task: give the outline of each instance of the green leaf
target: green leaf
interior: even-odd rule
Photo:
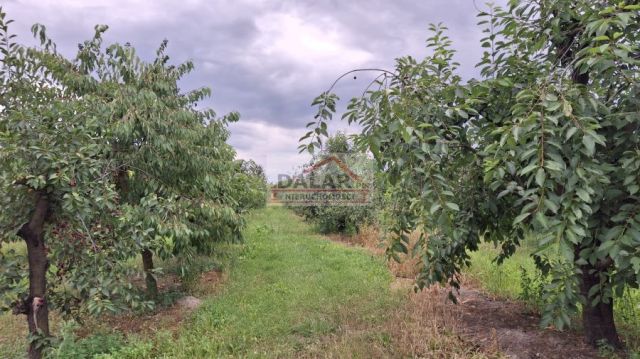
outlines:
[[[459,206],[455,203],[450,202],[446,202],[445,205],[450,209],[454,211],[458,211],[460,210]]]
[[[538,164],[536,163],[531,163],[520,171],[520,174],[524,176],[525,175],[531,172],[535,169],[538,168]]]
[[[543,168],[539,168],[536,173],[535,180],[538,185],[538,186],[543,187],[546,178],[546,174]]]
[[[563,165],[558,162],[551,160],[546,160],[544,164],[544,167],[552,171],[562,171],[564,167]]]
[[[520,223],[525,219],[531,215],[530,211],[525,213],[523,213],[516,217],[513,222],[513,225],[516,225]]]
[[[576,127],[570,127],[567,131],[567,132],[565,136],[565,140],[567,140],[567,141],[577,132],[578,128]]]
[[[595,143],[594,138],[587,134],[585,134],[582,139],[582,142],[588,155],[592,157],[595,153]]]
[[[552,211],[553,213],[557,213],[559,209],[558,205],[551,200],[549,199],[544,199],[544,201],[545,207]]]
[[[588,192],[583,189],[577,189],[576,192],[577,196],[583,201],[589,203],[591,203],[591,199],[589,194],[588,193]]]

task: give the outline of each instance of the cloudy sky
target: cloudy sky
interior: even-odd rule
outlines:
[[[29,28],[34,23],[44,24],[62,52],[70,56],[75,53],[77,43],[92,37],[94,24],[107,24],[110,28],[106,36],[107,42],[130,42],[143,57],[151,58],[160,42],[165,38],[169,40],[169,53],[176,62],[192,59],[197,68],[181,85],[186,89],[204,86],[212,88],[213,96],[202,105],[214,108],[219,115],[232,111],[240,111],[241,121],[231,126],[231,142],[241,158],[252,158],[265,167],[269,178],[275,179],[279,173],[287,173],[305,161],[306,156],[297,154],[297,140],[305,131],[303,126],[313,118],[314,110],[309,106],[313,98],[328,88],[339,75],[351,69],[372,67],[393,68],[394,58],[406,55],[426,56],[425,42],[428,23],[444,22],[450,29],[449,35],[454,42],[463,75],[468,78],[477,74],[474,65],[479,61],[482,51],[478,43],[482,33],[477,25],[476,10],[473,0],[301,0],[294,1],[256,0],[139,0],[131,1],[109,0],[3,0],[2,5],[8,16],[16,21],[12,29],[25,42],[30,40]],[[359,94],[372,76],[359,75],[357,81],[350,77],[339,84],[336,91],[341,97],[343,107],[348,98]],[[335,121],[331,131],[345,130],[345,125]],[[483,7],[484,0],[477,0],[478,7]]]

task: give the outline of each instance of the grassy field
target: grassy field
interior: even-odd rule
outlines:
[[[388,311],[400,305],[403,298],[389,289],[392,277],[382,258],[373,255],[364,249],[350,247],[329,241],[313,232],[310,226],[284,208],[268,208],[251,215],[246,233],[246,244],[237,247],[227,281],[220,293],[205,298],[203,305],[191,315],[177,331],[160,330],[150,335],[126,337],[103,327],[84,339],[76,340],[70,334],[58,357],[142,358],[169,357],[173,358],[248,357],[278,357],[323,356],[327,350],[339,356],[350,355],[356,350],[364,356],[369,348],[389,346],[389,335],[376,330],[385,319]],[[5,316],[0,317],[0,352],[3,357],[18,357],[22,355],[24,346],[22,319]],[[370,328],[353,342],[334,339],[348,327]]]
[[[390,275],[383,262],[363,250],[347,248],[325,240],[313,234],[308,226],[283,208],[269,208],[254,215],[247,230],[247,243],[230,275],[228,286],[223,294],[207,301],[191,322],[181,331],[176,341],[158,343],[158,352],[170,357],[208,357],[225,355],[244,356],[269,356],[274,357],[291,356],[308,351],[321,344],[323,337],[339,330],[343,322],[356,320],[375,321],[383,320],[385,311],[397,300],[389,291]]]
[[[524,243],[522,247],[518,249],[512,257],[504,261],[502,265],[497,265],[494,260],[500,251],[491,245],[485,243],[480,246],[480,250],[471,253],[472,262],[472,266],[466,270],[466,276],[479,285],[490,294],[509,299],[522,299],[522,286],[523,273],[532,278],[536,272],[535,264],[528,254],[533,250],[529,243]]]

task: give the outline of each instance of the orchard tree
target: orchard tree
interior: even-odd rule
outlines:
[[[235,161],[235,170],[233,183],[235,196],[237,200],[239,211],[244,212],[253,209],[262,208],[266,206],[268,196],[269,188],[264,168],[252,160],[247,160],[239,159]]]
[[[227,123],[239,119],[236,113],[220,118],[211,110],[197,110],[197,102],[211,95],[208,87],[183,93],[178,86],[178,81],[193,70],[193,63],[187,62],[176,66],[169,64],[169,58],[165,53],[167,42],[161,44],[154,62],[146,63],[139,58],[131,46],[112,45],[107,50],[102,62],[104,69],[96,69],[103,82],[113,83],[114,99],[110,104],[114,129],[112,133],[113,159],[117,165],[116,183],[124,210],[120,228],[121,236],[135,239],[131,246],[141,253],[145,272],[148,296],[153,299],[158,293],[154,272],[153,253],[166,258],[177,254],[186,264],[194,252],[211,253],[215,240],[234,240],[240,238],[240,229],[243,224],[236,195],[241,190],[235,189],[235,151],[226,142],[228,136]]]
[[[29,357],[39,358],[49,338],[48,312],[51,306],[68,313],[82,301],[95,312],[115,309],[115,298],[133,302],[139,299],[122,280],[127,276],[121,263],[121,244],[113,236],[118,196],[111,176],[115,169],[112,161],[108,160],[111,147],[107,140],[107,129],[109,118],[109,97],[103,86],[85,70],[95,64],[96,58],[91,51],[99,44],[102,28],[96,27],[96,37],[88,42],[75,61],[70,61],[56,53],[54,44],[47,37],[42,26],[33,26],[33,32],[41,41],[41,46],[36,48],[25,47],[15,42],[15,36],[9,32],[6,14],[0,9],[0,195],[0,243],[22,240],[26,245],[26,258],[14,251],[0,251],[0,295],[3,309],[13,308],[14,313],[26,315],[30,336]]]
[[[29,357],[39,358],[50,340],[48,310],[53,308],[70,315],[86,312],[95,314],[127,308],[148,308],[153,303],[143,300],[129,280],[132,270],[126,264],[128,259],[142,252],[151,298],[157,293],[152,260],[152,253],[186,258],[195,251],[211,253],[214,240],[238,239],[243,225],[241,199],[236,193],[234,151],[227,143],[227,122],[238,119],[237,113],[218,119],[212,110],[196,110],[196,103],[209,94],[208,88],[182,93],[177,84],[181,77],[192,70],[192,63],[170,66],[162,45],[154,62],[146,63],[137,57],[133,47],[115,44],[103,49],[101,37],[107,26],[97,26],[94,38],[81,44],[75,60],[69,60],[57,53],[43,26],[35,25],[33,31],[42,44],[33,48],[20,45],[9,31],[5,13],[0,10],[0,188],[0,202],[4,208],[0,215],[0,243],[21,240],[26,243],[27,259],[14,250],[0,249],[0,296],[3,309],[13,308],[14,312],[26,315],[30,334]]]
[[[426,43],[433,53],[420,62],[411,57],[398,58],[395,71],[382,70],[374,85],[363,97],[352,99],[343,118],[363,126],[357,142],[372,153],[396,200],[393,250],[407,252],[408,233],[416,229],[424,233],[416,248],[422,260],[422,270],[417,279],[418,288],[439,282],[458,289],[460,269],[470,264],[469,252],[477,250],[483,240],[501,248],[498,263],[512,255],[528,234],[538,239],[533,256],[539,268],[550,275],[551,281],[545,288],[545,303],[542,325],[563,328],[580,310],[587,343],[621,346],[614,322],[613,303],[626,287],[638,288],[640,281],[640,71],[640,5],[636,2],[578,0],[574,1],[510,0],[507,10],[492,6],[489,12],[480,14],[486,35],[481,44],[486,50],[480,65],[482,79],[464,82],[456,73],[458,65],[453,61],[454,51],[442,25],[430,27],[434,34]],[[337,97],[328,91],[313,102],[319,106],[317,120],[311,124],[310,143],[301,145],[301,150],[313,150],[321,146],[319,141],[335,108]]]

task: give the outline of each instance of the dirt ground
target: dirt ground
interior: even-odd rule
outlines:
[[[103,316],[98,319],[99,324],[126,334],[148,334],[156,332],[160,330],[167,330],[175,334],[184,320],[192,310],[174,303],[172,306],[157,308],[153,314],[144,313],[139,315],[133,314],[124,314],[109,316],[110,315]],[[196,294],[202,297],[216,292],[226,279],[226,273],[218,271],[210,271],[201,274],[195,289]],[[158,278],[158,286],[160,291],[163,292],[180,287],[180,280],[175,276],[169,275]],[[88,333],[81,332],[77,333],[80,337],[88,335]],[[84,327],[92,327],[90,324]]]
[[[463,289],[459,293],[460,304],[458,309],[461,314],[459,318],[460,330],[461,335],[471,339],[483,347],[494,346],[498,351],[511,358],[598,358],[597,352],[584,344],[580,335],[569,331],[560,332],[552,329],[540,329],[538,325],[540,318],[535,315],[528,314],[526,308],[519,303],[505,300],[494,300],[475,289]]]
[[[538,358],[600,358],[596,350],[586,345],[579,334],[571,331],[559,331],[551,329],[541,329],[538,325],[540,319],[538,315],[533,315],[520,303],[488,296],[468,283],[464,284],[458,295],[459,304],[450,303],[447,299],[448,290],[434,287],[418,293],[413,293],[413,279],[417,262],[410,260],[403,263],[389,263],[390,270],[397,276],[391,287],[397,290],[407,290],[409,299],[406,310],[421,313],[417,316],[408,316],[404,319],[437,327],[439,331],[451,332],[470,347],[471,352],[461,355],[461,357],[481,355],[492,357],[504,357],[521,359]],[[385,252],[379,245],[374,231],[366,230],[357,237],[330,236],[331,239],[349,245],[362,246],[379,255]],[[430,349],[417,347],[408,354],[415,357],[430,357],[434,354],[424,351]],[[420,316],[445,316],[448,318],[420,318]],[[404,338],[410,343],[415,343],[419,338]],[[433,331],[424,334],[435,335]],[[411,327],[410,322],[406,326]]]

